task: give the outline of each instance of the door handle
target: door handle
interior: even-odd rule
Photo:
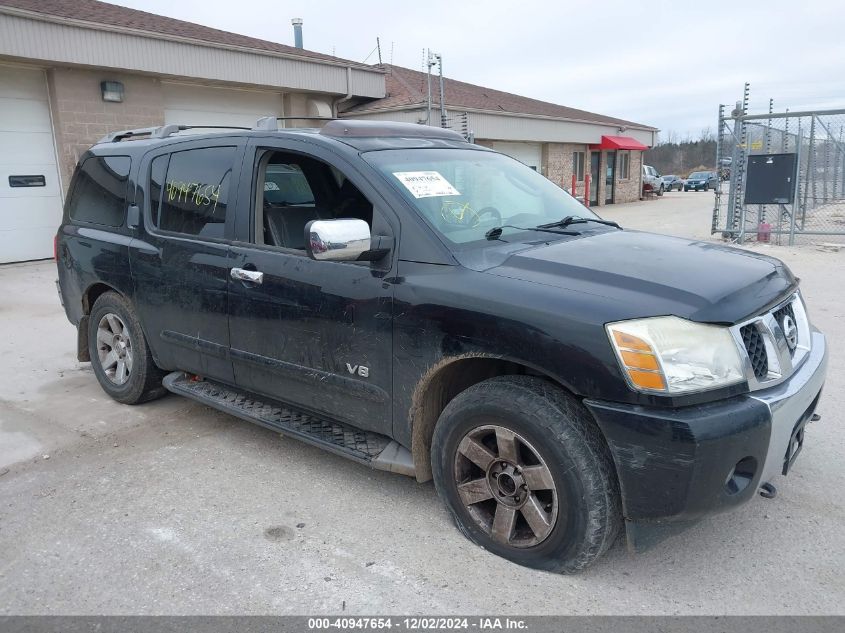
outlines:
[[[231,268],[230,275],[232,279],[255,284],[262,284],[263,280],[263,272],[238,268]]]

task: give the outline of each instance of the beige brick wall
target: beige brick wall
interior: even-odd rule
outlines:
[[[553,182],[566,189],[571,189],[574,166],[574,152],[585,152],[585,163],[584,174],[589,173],[590,157],[589,146],[582,144],[560,143],[544,143],[543,148],[543,174]],[[576,195],[584,195],[584,180],[579,180],[576,185]]]
[[[642,151],[630,151],[630,178],[626,180],[617,179],[615,191],[615,202],[620,203],[637,201],[641,196],[641,179]]]
[[[124,129],[158,126],[164,124],[164,112],[160,80],[156,78],[118,72],[64,68],[55,68],[48,71],[48,79],[54,128],[59,158],[59,167],[65,188],[70,181],[71,174],[78,159],[89,147],[107,133]],[[100,81],[120,81],[124,86],[124,101],[120,103],[111,103],[102,101]]]

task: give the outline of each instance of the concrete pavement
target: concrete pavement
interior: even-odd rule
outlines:
[[[405,477],[374,471],[175,396],[133,408],[112,402],[100,389],[89,366],[75,361],[75,334],[59,306],[52,261],[0,267],[0,579],[0,614],[259,614],[362,613],[661,614],[845,614],[845,513],[840,485],[845,475],[843,418],[845,363],[839,344],[845,337],[845,297],[840,284],[845,254],[765,246],[765,251],[783,258],[800,277],[813,321],[831,340],[830,376],[820,408],[822,421],[809,427],[804,450],[789,478],[779,480],[776,500],[756,499],[733,513],[713,517],[642,555],[629,555],[620,544],[596,565],[577,576],[561,576],[517,567],[472,545],[452,526],[430,483],[421,485]],[[707,238],[711,196],[680,193],[652,201],[603,209],[602,214],[627,226]]]

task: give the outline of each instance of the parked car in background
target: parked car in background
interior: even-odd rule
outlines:
[[[715,172],[703,171],[691,173],[687,178],[684,184],[684,191],[688,191],[692,190],[697,191],[707,191],[711,189],[715,189],[718,185],[719,179]]]
[[[676,175],[664,175],[662,177],[664,189],[666,191],[671,191],[674,189],[681,191],[684,185],[684,181]]]
[[[643,194],[653,192],[660,196],[662,196],[665,190],[664,184],[662,178],[653,166],[643,165],[642,170]]]

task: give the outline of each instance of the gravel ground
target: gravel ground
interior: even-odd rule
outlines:
[[[89,365],[75,362],[75,334],[57,302],[52,262],[0,266],[0,614],[272,614],[305,613],[718,614],[845,614],[845,551],[843,495],[837,492],[845,474],[842,451],[845,441],[839,413],[844,408],[845,366],[836,342],[845,339],[845,296],[841,284],[844,253],[768,246],[759,249],[784,259],[801,278],[811,317],[832,341],[828,384],[820,408],[822,420],[808,428],[805,449],[789,477],[778,482],[779,496],[770,502],[759,497],[735,512],[713,517],[644,554],[630,555],[620,544],[593,567],[576,576],[562,576],[520,568],[471,545],[453,528],[431,485],[369,469],[174,396],[135,408],[115,404],[100,391]],[[629,227],[708,239],[711,194],[669,193],[661,199],[610,208],[602,214]]]

